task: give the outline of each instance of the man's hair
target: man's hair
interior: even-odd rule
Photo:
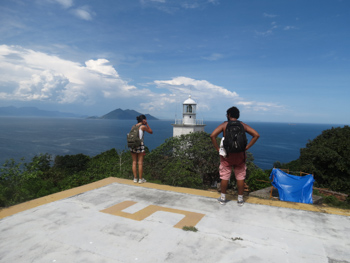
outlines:
[[[240,117],[240,112],[238,108],[236,107],[232,107],[228,109],[227,111],[227,115],[228,119],[229,117],[237,119]]]

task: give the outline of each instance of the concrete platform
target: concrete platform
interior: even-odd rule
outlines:
[[[243,207],[238,207],[235,199],[222,206],[216,201],[219,193],[151,184],[135,184],[130,180],[108,178],[98,182],[59,193],[0,210],[0,262],[10,263],[15,262],[62,262],[66,263],[77,262],[182,262],[311,262],[323,263],[350,262],[350,211],[311,205],[290,203],[248,197]],[[182,226],[195,227],[198,231],[183,231]]]
[[[263,189],[262,189],[249,193],[249,196],[254,197],[262,198],[266,199],[270,199],[271,191],[271,186]],[[313,201],[313,204],[322,204],[323,200],[324,199],[320,196],[314,194],[312,197]],[[272,198],[279,200],[279,194],[277,189],[275,188],[272,193]]]

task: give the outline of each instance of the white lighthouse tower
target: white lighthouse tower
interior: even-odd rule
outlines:
[[[204,129],[205,125],[203,124],[203,120],[197,120],[196,117],[196,109],[197,105],[195,101],[191,98],[191,95],[189,95],[189,98],[183,102],[183,118],[179,120],[175,119],[175,124],[172,124],[173,128],[173,137],[188,134],[194,132],[204,132]]]

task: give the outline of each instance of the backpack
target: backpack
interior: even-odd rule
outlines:
[[[134,149],[140,146],[141,146],[141,139],[139,137],[139,129],[141,125],[141,124],[139,125],[134,125],[131,129],[131,130],[127,135],[127,144],[129,148],[133,148]]]
[[[224,147],[228,155],[230,153],[235,153],[244,152],[247,145],[247,140],[246,133],[243,126],[240,121],[229,121],[226,127],[225,134],[225,138],[223,142]]]

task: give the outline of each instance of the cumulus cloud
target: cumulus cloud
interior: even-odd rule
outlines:
[[[14,97],[25,100],[51,100],[61,102],[62,98],[62,94],[64,93],[65,88],[70,81],[62,74],[51,72],[49,70],[45,70],[38,74],[33,74],[29,80],[22,80],[19,84],[19,89],[15,90]]]
[[[16,46],[0,45],[0,86],[13,86],[12,92],[1,92],[0,98],[8,100],[19,100],[23,101],[38,100],[43,100],[61,103],[78,103],[93,104],[99,99],[108,99],[138,96],[147,96],[150,90],[144,89],[139,89],[134,86],[128,84],[128,82],[122,79],[107,59],[87,60],[84,65],[54,56]]]
[[[0,45],[0,87],[5,87],[0,94],[0,100],[15,101],[43,101],[52,103],[82,105],[117,104],[132,105],[136,108],[141,107],[147,112],[159,113],[161,111],[165,112],[169,111],[172,105],[181,104],[187,95],[191,94],[196,101],[200,111],[209,111],[218,106],[227,105],[241,105],[245,108],[254,111],[265,111],[279,107],[273,104],[250,101],[247,101],[230,89],[213,84],[206,80],[199,80],[183,76],[180,76],[165,80],[156,80],[141,88],[131,85],[120,76],[109,60],[102,58],[88,60],[83,64],[59,58],[59,57],[17,46]],[[152,86],[150,89],[146,87]]]
[[[118,73],[117,72],[109,62],[108,60],[104,59],[98,59],[96,60],[90,60],[85,62],[87,69],[106,75],[115,76],[115,77],[119,77]]]
[[[216,85],[212,84],[205,80],[196,80],[191,78],[185,77],[177,77],[170,80],[164,80],[166,81],[157,80],[154,82],[158,87],[165,88],[171,91],[176,93],[180,92],[185,94],[191,92],[205,94],[205,97],[211,98],[222,95],[226,96],[230,98],[239,98],[238,94],[236,92],[232,92],[226,89]]]
[[[168,107],[172,104],[177,103],[177,100],[175,95],[173,94],[166,94],[162,93],[164,94],[157,94],[157,96],[154,96],[154,99],[148,102],[143,102],[140,104],[142,108],[143,108],[151,112],[158,111],[156,110],[164,109]]]
[[[235,92],[230,91],[222,87],[213,84],[205,80],[198,80],[182,76],[176,77],[170,80],[158,80],[154,81],[155,86],[160,89],[164,89],[168,90],[170,94],[167,96],[159,96],[157,103],[148,106],[156,106],[165,108],[171,103],[179,103],[180,98],[184,99],[184,94],[191,94],[198,104],[198,109],[206,111],[211,109],[211,105],[217,101],[226,102],[231,101],[239,101],[240,99],[239,95]]]
[[[179,98],[183,98],[185,94],[191,94],[198,104],[198,109],[205,111],[209,111],[218,105],[225,105],[229,106],[234,105],[238,105],[243,106],[246,110],[257,111],[265,111],[279,109],[283,108],[279,105],[274,103],[270,103],[251,101],[247,101],[234,91],[231,91],[226,88],[213,84],[205,80],[198,80],[182,76],[173,78],[170,80],[157,80],[153,83],[160,89],[167,89],[169,92],[168,96],[163,95],[158,97],[158,100],[155,102],[144,104],[145,107],[156,108],[164,108],[168,107],[170,103],[179,103]]]

